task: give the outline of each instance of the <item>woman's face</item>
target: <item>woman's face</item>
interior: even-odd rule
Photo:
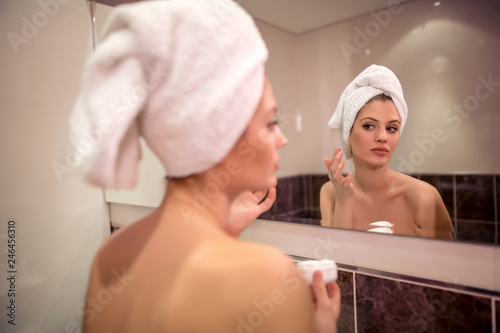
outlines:
[[[228,156],[224,159],[223,163],[226,169],[231,170],[233,176],[231,180],[232,185],[237,187],[237,191],[246,190],[256,191],[268,189],[277,185],[276,171],[279,169],[279,158],[278,149],[284,146],[288,142],[278,126],[276,103],[270,82],[266,79],[262,97],[254,115],[246,130]]]
[[[353,157],[356,163],[365,163],[372,166],[379,166],[386,165],[392,157],[399,141],[400,135],[401,121],[399,113],[394,103],[390,100],[380,101],[382,100],[375,100],[365,105],[358,113],[349,136],[348,142],[352,150]]]

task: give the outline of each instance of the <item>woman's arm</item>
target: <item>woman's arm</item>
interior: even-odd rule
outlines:
[[[321,188],[320,193],[320,200],[321,222],[321,226],[333,227],[333,221],[335,202],[335,195],[333,187],[330,182],[326,182]]]
[[[425,184],[417,193],[417,201],[419,202],[416,214],[416,223],[420,228],[418,236],[445,239],[453,239],[453,234],[454,230],[452,222],[445,205],[437,189],[430,184],[424,183]]]
[[[331,182],[327,182],[322,187],[320,193],[321,226],[324,226],[351,229],[353,228],[353,202],[354,200],[352,196],[344,199],[345,200],[337,200],[335,189]]]

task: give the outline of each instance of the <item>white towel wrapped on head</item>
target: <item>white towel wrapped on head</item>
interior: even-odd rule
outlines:
[[[383,94],[391,97],[401,117],[401,124],[400,131],[402,132],[404,126],[407,118],[407,107],[400,82],[394,73],[385,66],[371,65],[358,75],[344,90],[340,98],[336,109],[328,125],[331,129],[342,129],[341,138],[342,150],[346,159],[352,158],[352,153],[348,143],[348,138],[357,114],[364,105],[372,98],[378,95]]]
[[[229,153],[248,125],[262,96],[265,76],[264,65],[267,58],[267,49],[253,20],[241,7],[231,0],[170,0],[166,1],[147,1],[117,7],[107,23],[103,37],[85,68],[83,86],[70,119],[70,137],[74,150],[82,157],[85,176],[90,183],[107,188],[130,188],[136,185],[138,162],[141,155],[138,138],[142,135],[152,150],[160,158],[169,177],[183,177],[207,171]]]

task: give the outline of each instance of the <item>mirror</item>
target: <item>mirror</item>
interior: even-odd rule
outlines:
[[[307,7],[300,7],[300,0],[287,5],[278,1],[239,1],[255,18],[270,51],[267,69],[280,107],[279,120],[290,143],[281,150],[278,191],[278,198],[274,207],[261,218],[319,225],[319,189],[328,179],[322,159],[331,156],[339,141],[327,126],[342,91],[353,78],[371,64],[380,64],[388,67],[396,73],[402,85],[409,111],[407,123],[389,167],[394,170],[414,176],[435,186],[441,195],[454,225],[456,240],[493,244],[497,243],[498,204],[500,160],[500,68],[497,63],[500,56],[500,27],[496,21],[500,11],[500,4],[493,0],[483,0],[472,2],[466,0],[440,1],[419,0],[410,2],[386,1],[355,15],[330,19],[335,22],[328,25],[328,10],[324,1],[307,2]],[[347,163],[345,171],[353,171],[353,163]],[[319,22],[319,26],[307,26],[308,22]]]
[[[260,218],[289,222],[320,225],[319,190],[328,179],[322,158],[331,157],[340,140],[326,126],[346,85],[365,68],[373,63],[386,66],[395,72],[402,84],[409,111],[407,123],[389,167],[400,172],[410,174],[435,186],[441,195],[454,225],[456,240],[492,244],[498,243],[497,229],[500,185],[500,109],[500,68],[496,63],[500,56],[500,27],[496,22],[500,9],[500,4],[494,0],[469,1],[465,0],[367,1],[325,0],[235,0],[254,17],[270,51],[267,69],[280,107],[278,117],[289,144],[280,151],[278,195],[275,205]],[[141,167],[139,190],[134,192],[106,191],[106,201],[153,207],[160,202],[163,191],[162,174],[158,163],[144,148],[147,168]],[[95,35],[99,35],[100,25],[111,12],[113,7],[98,6]],[[99,0],[103,4],[112,6],[136,0]],[[353,171],[353,164],[348,162],[344,172]]]

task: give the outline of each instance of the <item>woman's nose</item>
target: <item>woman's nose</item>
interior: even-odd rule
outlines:
[[[280,128],[278,127],[276,127],[276,144],[277,148],[280,148],[286,145],[288,141],[284,134],[282,132]]]
[[[377,132],[376,142],[386,142],[387,140],[387,134],[385,130],[386,129],[382,129]]]

